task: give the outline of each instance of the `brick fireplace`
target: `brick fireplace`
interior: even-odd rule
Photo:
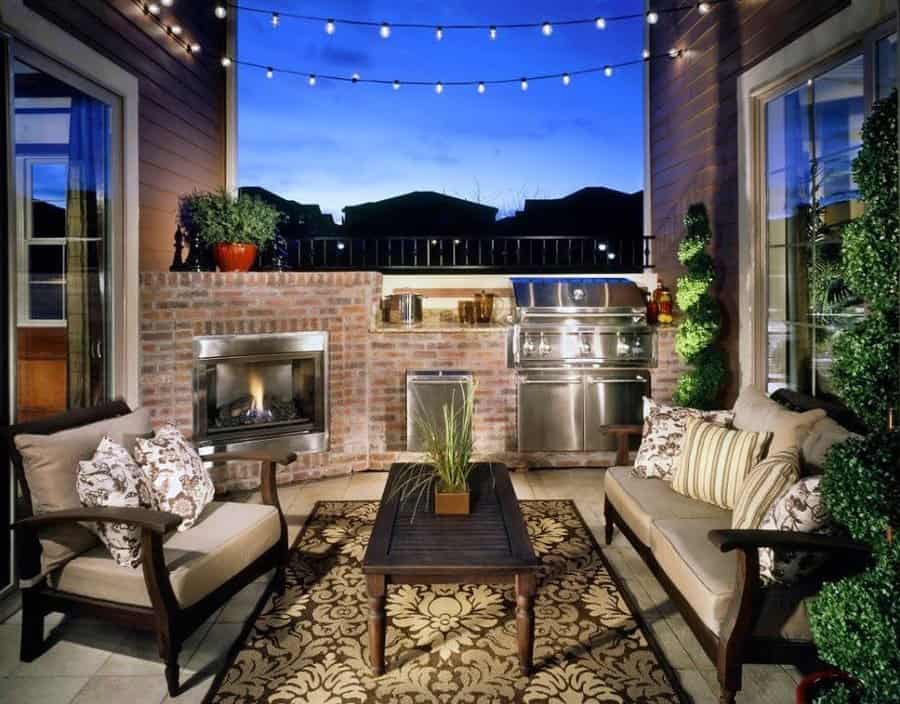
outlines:
[[[172,419],[188,437],[193,433],[194,390],[193,385],[194,341],[203,336],[250,335],[322,331],[328,334],[328,367],[329,445],[325,451],[302,454],[295,463],[280,470],[279,481],[288,482],[387,467],[394,461],[416,458],[405,452],[405,378],[407,370],[470,369],[478,380],[475,426],[478,454],[512,466],[593,466],[610,464],[613,453],[517,454],[515,377],[506,360],[506,331],[502,328],[410,333],[372,329],[382,289],[382,275],[368,272],[223,274],[219,273],[145,273],[141,275],[141,403],[150,409],[156,426]],[[653,371],[653,396],[663,401],[670,398],[680,366],[674,355],[671,331],[660,331],[659,368]],[[215,478],[220,486],[241,488],[257,486],[258,466],[233,463]]]

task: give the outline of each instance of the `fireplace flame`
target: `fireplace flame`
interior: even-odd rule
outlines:
[[[264,385],[263,380],[257,371],[251,369],[248,381],[250,394],[253,400],[253,410],[262,411],[265,409],[264,396]]]

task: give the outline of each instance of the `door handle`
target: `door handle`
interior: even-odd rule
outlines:
[[[639,377],[634,379],[590,379],[589,383],[598,385],[609,384],[642,384],[647,382],[647,378]]]
[[[572,385],[576,384],[580,385],[583,382],[579,379],[569,379],[551,380],[522,380],[520,383],[525,385],[538,384]]]

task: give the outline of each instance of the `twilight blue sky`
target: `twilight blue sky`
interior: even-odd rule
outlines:
[[[239,67],[239,178],[241,185],[259,185],[299,202],[318,203],[339,220],[341,207],[415,190],[434,190],[496,206],[505,213],[520,206],[525,197],[558,197],[588,185],[603,185],[631,192],[642,188],[642,70],[640,65],[618,70],[610,79],[600,75],[576,76],[567,88],[557,81],[532,82],[524,93],[517,84],[490,87],[480,96],[473,87],[447,87],[441,96],[428,87],[403,86],[397,93],[388,86],[321,82],[311,89],[302,78],[276,74],[271,81],[258,69]],[[642,50],[643,23],[640,19],[611,23],[602,32],[589,25],[557,27],[549,39],[536,30],[501,30],[497,41],[489,41],[486,32],[448,30],[440,43],[429,30],[395,29],[388,40],[380,39],[377,28],[340,25],[332,37],[320,25],[285,18],[274,30],[268,16],[241,12],[238,56],[241,60],[317,73],[403,80],[485,80],[578,70],[637,58]],[[641,12],[642,0],[544,0],[456,0],[434,3],[417,0],[247,0],[248,5],[314,15],[441,24],[522,22]]]

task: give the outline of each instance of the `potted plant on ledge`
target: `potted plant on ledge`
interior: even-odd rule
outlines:
[[[468,479],[474,467],[471,461],[474,450],[473,422],[475,389],[478,384],[466,385],[460,384],[462,398],[459,403],[448,403],[443,406],[441,418],[426,417],[420,421],[419,428],[424,441],[427,470],[413,464],[401,478],[396,490],[403,502],[413,497],[417,508],[423,495],[434,489],[434,512],[439,515],[462,515],[470,513],[471,504]]]
[[[223,189],[212,192],[196,192],[182,198],[180,205],[181,224],[187,231],[196,233],[201,241],[211,247],[215,263],[222,272],[245,272],[251,269],[261,248],[265,247],[274,237],[277,224],[281,216],[277,209],[257,198],[247,195],[234,196]]]

